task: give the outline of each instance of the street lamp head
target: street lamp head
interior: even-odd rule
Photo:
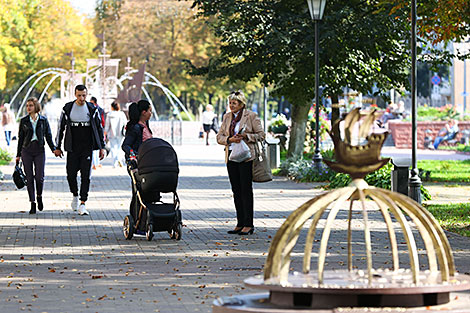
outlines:
[[[311,17],[312,17],[312,20],[320,20],[322,19],[326,3],[326,0],[307,0],[308,5]]]

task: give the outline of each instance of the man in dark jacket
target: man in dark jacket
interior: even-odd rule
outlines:
[[[101,124],[101,118],[98,110],[93,104],[86,102],[87,92],[86,86],[78,84],[75,88],[75,100],[64,105],[59,122],[59,128],[57,134],[57,149],[53,153],[58,157],[64,156],[61,147],[64,138],[64,148],[67,153],[66,169],[69,188],[73,195],[73,199],[71,205],[73,210],[78,210],[79,215],[88,215],[85,205],[88,195],[91,174],[92,150],[99,150],[99,158],[103,160],[105,153],[103,131]],[[81,177],[80,196],[80,200],[79,197],[77,179],[78,170],[80,173]]]

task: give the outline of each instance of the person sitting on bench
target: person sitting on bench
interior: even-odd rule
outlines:
[[[430,145],[429,148],[433,149],[437,149],[439,145],[442,141],[448,141],[454,139],[459,130],[457,121],[451,119],[446,124],[444,128],[440,130],[437,136],[434,141],[433,145]]]

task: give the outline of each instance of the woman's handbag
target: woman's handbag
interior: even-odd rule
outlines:
[[[26,177],[23,171],[21,165],[21,161],[20,163],[15,165],[15,169],[12,176],[13,178],[13,180],[17,188],[20,189],[24,188],[26,184]]]
[[[237,162],[240,163],[245,161],[251,158],[251,153],[249,148],[247,144],[242,140],[238,143],[232,143],[233,147],[230,154],[229,159],[231,161]]]
[[[266,155],[265,146],[264,142],[259,142],[261,141],[256,140],[255,145],[255,158],[253,161],[253,182],[267,182],[272,181],[272,173]],[[260,150],[259,145],[262,145]]]

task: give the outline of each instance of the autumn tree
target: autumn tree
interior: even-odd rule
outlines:
[[[96,39],[93,33],[92,24],[73,9],[68,1],[62,0],[0,0],[0,89],[3,95],[13,93],[27,77],[41,69],[49,67],[57,67],[68,68],[70,63],[70,57],[65,54],[73,51],[77,61],[76,65],[78,69],[85,70],[86,58],[93,56],[93,49],[96,45]]]
[[[209,102],[221,97],[226,94],[229,87],[224,79],[210,80],[204,77],[193,77],[188,74],[183,60],[189,60],[199,66],[204,65],[211,56],[218,54],[219,44],[205,23],[195,18],[196,10],[191,7],[191,2],[182,1],[132,0],[121,1],[115,0],[103,0],[98,3],[96,11],[95,31],[98,37],[103,35],[110,53],[116,58],[120,58],[124,61],[128,57],[132,57],[134,68],[141,62],[146,62],[146,70],[156,77],[174,93],[189,105],[193,103],[193,111],[196,111],[199,104]]]

